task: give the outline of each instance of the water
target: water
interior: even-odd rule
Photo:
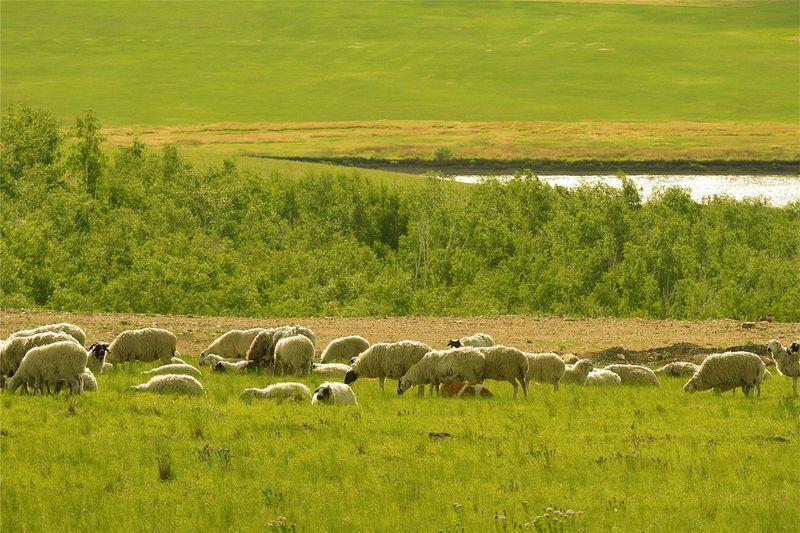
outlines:
[[[672,187],[679,187],[688,191],[693,200],[700,202],[705,198],[715,195],[725,195],[740,200],[753,197],[765,197],[773,206],[784,206],[792,202],[800,201],[800,177],[780,175],[763,176],[749,175],[628,175],[639,191],[644,202],[657,190]],[[621,188],[621,181],[614,175],[541,175],[539,179],[552,185],[573,188],[583,184],[593,185],[600,184]],[[454,176],[455,181],[467,183],[477,183],[487,176]],[[512,178],[510,176],[498,176],[500,180]]]

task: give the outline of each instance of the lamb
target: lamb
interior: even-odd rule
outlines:
[[[161,394],[205,395],[206,391],[202,384],[193,376],[186,375],[167,374],[154,376],[146,383],[134,386],[129,389],[133,392],[149,392]]]
[[[276,343],[274,354],[274,363],[276,371],[285,372],[291,372],[300,375],[304,375],[309,373],[311,369],[314,356],[314,346],[311,340],[302,335],[296,335],[282,338]]]
[[[46,331],[28,336],[13,336],[8,338],[0,351],[0,374],[8,376],[13,375],[16,371],[25,355],[33,348],[50,344],[62,341],[70,341],[79,346],[78,342],[74,337],[64,332]]]
[[[609,370],[603,369],[593,369],[587,377],[585,384],[587,386],[616,386],[621,385],[622,381],[619,375]]]
[[[155,328],[134,329],[121,332],[108,347],[108,353],[107,358],[111,364],[140,360],[146,362],[160,360],[165,364],[176,355],[176,348],[177,340],[174,334],[165,329]]]
[[[142,372],[143,375],[154,375],[177,374],[191,375],[198,378],[202,377],[201,371],[190,364],[183,363],[181,364],[170,364],[164,365]]]
[[[566,365],[564,374],[559,383],[577,384],[582,386],[586,384],[586,381],[589,374],[594,368],[592,364],[589,360],[584,359],[572,364]]]
[[[49,393],[51,384],[54,388],[61,380],[68,385],[71,393],[82,393],[82,384],[80,376],[86,368],[88,357],[87,351],[72,338],[33,348],[24,356],[16,372],[7,382],[7,387],[10,391],[14,391],[21,386],[25,386],[30,382],[34,382],[34,392],[44,393],[45,387]]]
[[[660,386],[660,383],[655,373],[650,369],[640,365],[618,364],[612,364],[604,368],[613,372],[620,376],[622,385],[635,385]]]
[[[216,339],[205,349],[201,352],[200,359],[200,364],[204,366],[202,361],[210,354],[215,354],[221,357],[239,359],[244,358],[253,340],[265,328],[254,328],[245,330],[230,330]]]
[[[483,333],[475,333],[475,334],[457,339],[452,339],[448,341],[447,346],[452,348],[467,347],[489,347],[497,345],[490,335]]]
[[[255,388],[247,388],[239,395],[239,399],[248,402],[254,399],[273,399],[281,402],[285,400],[304,401],[309,401],[313,398],[311,392],[307,386],[301,383],[293,382],[283,382],[270,385],[263,389]]]
[[[199,361],[199,366],[209,366],[214,367],[216,363],[222,361],[230,363],[235,363],[240,362],[245,360],[241,358],[226,358],[216,354],[208,354],[201,357]]]
[[[233,362],[222,360],[213,363],[212,370],[216,372],[226,372],[231,371],[235,373],[245,373],[256,369],[256,365],[252,361],[240,360]]]
[[[338,382],[324,382],[314,390],[311,403],[314,405],[357,405],[356,395],[350,386],[346,384]]]
[[[300,335],[306,337],[311,343],[313,351],[313,345],[315,338],[313,331],[306,327],[302,326],[282,326],[280,327],[263,330],[256,335],[247,350],[245,357],[248,360],[254,361],[259,365],[264,365],[271,366],[274,362],[274,356],[277,344],[283,338]]]
[[[793,393],[795,397],[798,396],[798,380],[800,377],[800,342],[794,342],[788,348],[784,348],[778,340],[773,339],[767,344],[767,348],[775,363],[779,374],[791,378],[793,383]]]
[[[528,395],[526,377],[528,370],[528,360],[523,352],[515,348],[499,345],[494,346],[478,348],[485,358],[485,362],[483,372],[483,380],[507,381],[512,384],[514,392],[513,396],[516,400],[518,393],[518,388],[517,381],[522,387],[525,399]]]
[[[105,369],[105,365],[110,363],[105,363],[105,358],[108,352],[108,343],[102,342],[91,344],[88,350],[89,358],[87,366],[91,371],[100,373]]]
[[[378,378],[381,390],[385,391],[384,384],[385,378],[400,379],[410,368],[421,360],[425,354],[431,351],[430,346],[420,342],[407,340],[398,342],[374,344],[358,356],[350,360],[349,364],[352,369],[344,377],[344,384],[351,384],[360,377],[369,378]],[[423,392],[422,386],[419,393]]]
[[[676,361],[665,365],[655,371],[656,374],[662,374],[671,377],[685,378],[693,376],[695,372],[699,369],[699,365],[690,362],[680,361]]]
[[[356,335],[339,338],[331,341],[321,354],[321,363],[332,363],[338,361],[347,361],[357,356],[367,349],[370,345],[368,341],[362,337]]]
[[[717,394],[739,387],[743,389],[745,396],[749,396],[754,386],[760,398],[764,373],[766,369],[765,364],[758,355],[748,352],[728,352],[709,355],[702,363],[697,371],[689,381],[683,387],[684,392],[691,393],[711,389]]]
[[[423,386],[427,383],[431,385],[431,396],[434,389],[439,393],[439,384],[455,381],[466,381],[470,383],[478,383],[484,380],[484,369],[486,362],[486,356],[477,349],[465,347],[431,351],[424,356],[401,377],[398,383],[397,395],[401,395],[413,385]]]
[[[346,374],[353,369],[348,365],[337,363],[321,363],[319,364],[314,364],[312,368],[312,374],[318,376],[335,379],[343,379]]]
[[[83,330],[79,327],[73,324],[67,323],[59,323],[55,324],[45,325],[30,329],[17,331],[11,334],[7,340],[9,340],[15,337],[29,337],[37,334],[49,332],[58,332],[65,333],[72,337],[82,346],[85,344],[86,336]]]
[[[458,382],[452,382],[444,384],[441,388],[441,395],[448,397],[456,397],[461,398],[472,397],[489,398],[493,397],[493,393],[482,384],[471,384],[467,382],[460,381]]]
[[[87,367],[80,375],[79,377],[81,381],[82,390],[85,392],[96,392],[98,389],[97,381],[92,371]]]
[[[560,381],[564,375],[566,366],[563,360],[558,354],[551,353],[525,353],[529,365],[526,380],[528,383],[532,381],[539,383],[552,384],[554,388],[554,391],[558,391]]]

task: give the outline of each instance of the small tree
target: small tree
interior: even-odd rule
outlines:
[[[13,188],[13,184],[22,177],[26,170],[38,165],[49,167],[55,164],[58,159],[62,140],[59,121],[46,111],[36,110],[24,105],[12,105],[3,113],[0,128],[0,157],[2,161],[0,180],[3,190],[9,191]]]
[[[73,168],[81,175],[87,193],[96,198],[99,179],[107,159],[101,148],[104,137],[100,132],[100,125],[97,115],[89,109],[83,117],[77,117],[75,129],[71,134],[78,139],[73,146],[70,161]]]

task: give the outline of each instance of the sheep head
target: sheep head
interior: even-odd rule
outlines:
[[[345,384],[349,385],[354,382],[358,379],[358,376],[354,370],[346,371],[343,381]]]
[[[684,385],[683,390],[684,392],[688,393],[692,393],[697,392],[698,388],[697,378],[693,377]]]
[[[458,339],[452,339],[448,341],[447,346],[453,348],[460,348],[462,345],[460,340]]]
[[[313,396],[317,399],[318,402],[328,401],[332,394],[331,386],[327,385],[323,385],[314,390]]]

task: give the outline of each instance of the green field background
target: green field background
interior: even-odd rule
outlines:
[[[20,102],[46,107],[62,119],[71,118],[85,108],[95,108],[106,125],[199,123],[221,121],[298,121],[387,119],[506,120],[624,120],[647,121],[686,120],[793,123],[798,120],[798,10],[796,1],[706,3],[702,6],[581,4],[577,3],[431,3],[157,2],[2,2],[2,105]]]

